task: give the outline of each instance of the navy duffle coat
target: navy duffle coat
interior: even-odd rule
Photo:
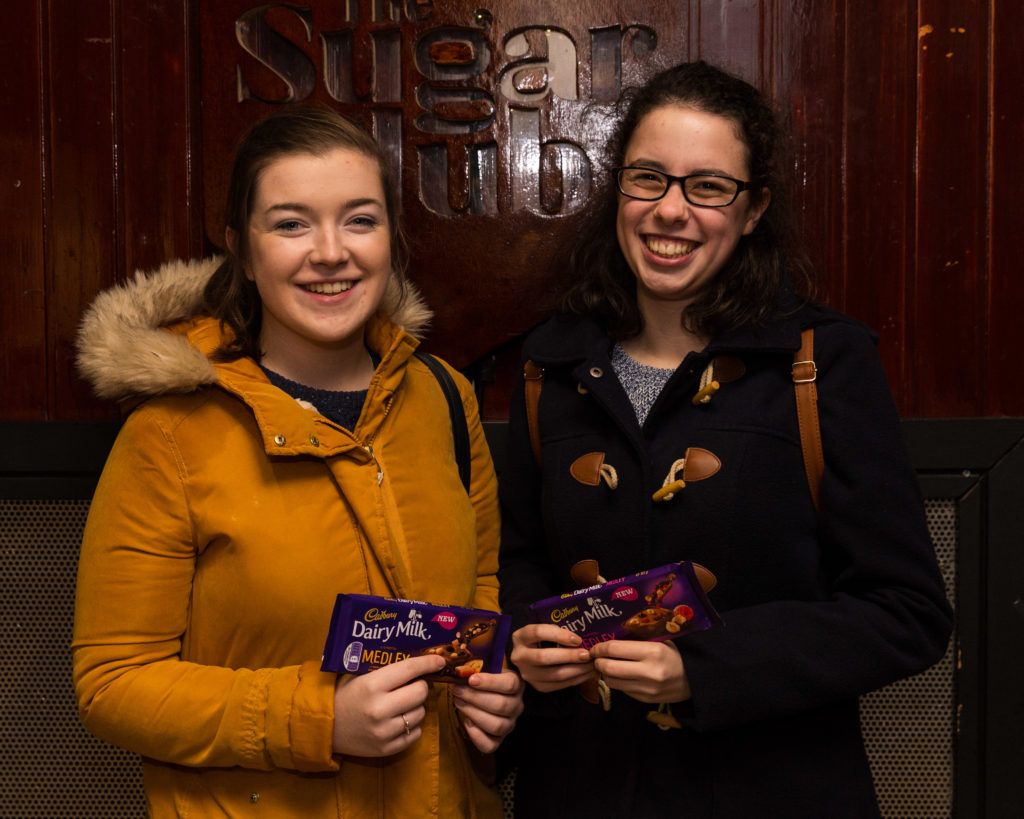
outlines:
[[[677,640],[692,690],[692,700],[672,706],[684,728],[663,731],[644,718],[651,707],[615,691],[609,713],[583,701],[574,689],[545,695],[529,690],[527,710],[516,731],[516,815],[534,817],[808,817],[871,817],[879,815],[859,727],[857,696],[929,667],[945,654],[953,620],[925,523],[921,497],[904,449],[897,415],[871,333],[859,323],[825,308],[806,306],[760,330],[734,332],[687,356],[668,381],[642,427],[609,362],[611,341],[594,320],[557,316],[530,335],[523,354],[545,370],[539,409],[541,467],[531,452],[521,382],[511,408],[508,460],[501,479],[503,522],[501,598],[519,628],[527,622],[527,604],[574,588],[568,570],[578,559],[595,558],[605,578],[614,578],[681,559],[698,561],[718,575],[718,586],[709,596],[724,617],[724,626]],[[815,326],[818,403],[825,462],[820,513],[812,505],[802,460],[791,368],[805,326]],[[651,497],[689,446],[708,450],[722,462],[718,472],[657,503]],[[717,355],[742,361],[742,375],[725,383],[707,404],[693,405],[702,370]],[[570,474],[570,464],[588,452],[601,452],[618,475],[618,485],[582,483]]]

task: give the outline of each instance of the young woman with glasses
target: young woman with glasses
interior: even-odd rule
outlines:
[[[917,484],[903,452],[898,419],[869,329],[804,297],[810,277],[791,236],[775,118],[767,101],[750,85],[700,61],[673,67],[625,95],[608,147],[609,183],[572,255],[573,281],[559,313],[528,337],[523,355],[541,372],[535,453],[522,387],[513,400],[507,468],[502,477],[502,603],[515,618],[512,659],[529,685],[526,710],[519,729],[515,808],[530,817],[867,817],[879,814],[858,724],[858,695],[924,669],[944,655],[952,618],[925,525]],[[709,568],[719,581],[711,595],[725,625],[667,642],[607,641],[586,649],[572,632],[552,625],[529,625],[528,604],[572,589],[571,566],[593,558],[608,579],[688,558]],[[813,329],[824,476],[812,486],[805,473],[794,389],[794,361],[805,328]],[[584,700],[576,688],[598,676],[610,694],[605,707]],[[578,466],[585,462],[611,466],[617,480],[591,479]]]

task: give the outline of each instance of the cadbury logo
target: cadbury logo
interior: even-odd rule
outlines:
[[[551,612],[550,618],[552,622],[560,622],[579,611],[579,606],[568,607],[563,609],[556,609]]]
[[[367,622],[375,622],[390,619],[397,619],[397,613],[393,611],[386,611],[375,608],[371,608],[365,612],[363,619]]]

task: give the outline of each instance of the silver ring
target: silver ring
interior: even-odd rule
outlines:
[[[404,724],[404,728],[406,736],[410,736],[411,732],[409,723],[405,714],[403,713],[401,716]]]

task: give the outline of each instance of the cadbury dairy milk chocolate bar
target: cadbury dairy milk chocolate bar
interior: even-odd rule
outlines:
[[[452,606],[441,606],[423,602],[353,594],[338,594],[336,600],[321,667],[323,671],[363,674],[410,657],[436,653],[446,659],[446,666],[436,675],[430,675],[427,679],[452,682],[464,681],[475,672],[497,673],[501,671],[512,618],[495,612]]]
[[[721,618],[708,600],[688,560],[660,567],[533,603],[529,609],[534,622],[554,624],[569,629],[583,638],[583,649],[611,639],[654,640],[671,639],[720,624]]]

